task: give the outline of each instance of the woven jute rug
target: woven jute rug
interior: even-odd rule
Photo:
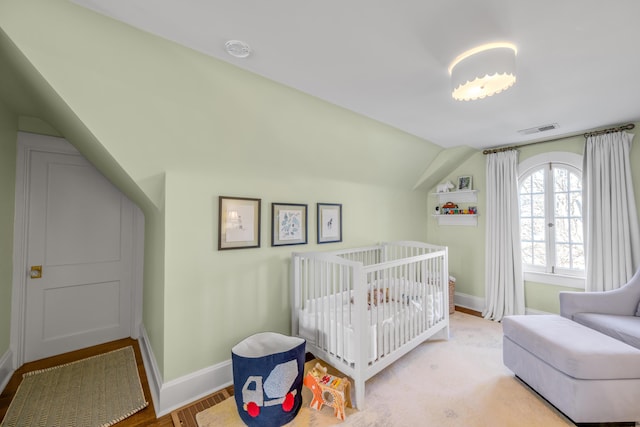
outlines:
[[[132,415],[147,406],[137,368],[133,348],[129,346],[124,348],[71,363],[25,374],[23,379],[0,427],[39,426],[75,426],[89,427],[110,426]]]

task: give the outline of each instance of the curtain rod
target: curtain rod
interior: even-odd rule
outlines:
[[[584,136],[586,138],[598,135],[611,133],[625,130],[629,130],[634,129],[635,125],[633,124],[626,124],[628,125],[624,125],[617,127],[611,128],[585,133]]]
[[[528,143],[518,145],[501,147],[497,148],[483,150],[483,154],[486,155],[501,152],[513,150],[523,147],[528,146],[555,141],[578,135],[580,134],[576,134],[574,135],[567,135],[559,138]],[[582,134],[586,138],[593,136],[610,133],[626,130],[634,129],[635,125],[633,124],[628,124],[620,126],[586,133]]]

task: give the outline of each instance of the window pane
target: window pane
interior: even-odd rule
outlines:
[[[532,240],[533,228],[532,221],[533,223],[532,219],[528,218],[521,218],[521,239],[523,243],[527,242]]]
[[[583,223],[581,218],[570,218],[570,234],[571,242],[576,243],[583,243]]]
[[[540,217],[544,218],[545,216],[544,201],[544,194],[538,194],[532,196],[532,216],[536,217]]]
[[[531,217],[532,213],[532,207],[531,198],[529,194],[522,194],[522,188],[521,186],[520,207],[520,214],[521,218],[526,217]]]
[[[533,260],[532,265],[541,266],[546,266],[545,244],[543,243],[533,243]]]
[[[545,242],[546,238],[546,230],[545,219],[543,218],[541,219],[533,219],[533,240],[540,242]]]
[[[554,168],[554,192],[564,192],[568,191],[569,187],[568,172],[565,168]]]
[[[585,262],[584,249],[583,245],[572,245],[572,258],[573,264],[572,269],[582,270],[586,269],[585,268]]]
[[[571,268],[571,256],[570,245],[566,244],[556,244],[556,266],[562,268]]]
[[[533,177],[529,176],[528,177],[520,181],[520,193],[522,194],[526,194],[531,193],[532,189],[532,178]]]
[[[570,243],[569,226],[569,219],[562,219],[556,218],[554,225],[555,230],[556,244],[565,243]]]
[[[582,217],[582,192],[573,192],[569,194],[570,202],[570,207],[569,212],[571,217]]]
[[[567,193],[556,193],[555,196],[555,213],[554,213],[556,217],[567,217],[569,212],[569,199]]]
[[[570,185],[569,189],[572,191],[582,191],[582,178],[576,174],[571,172],[569,176],[570,180]]]
[[[533,246],[531,243],[527,243],[523,242],[522,245],[522,260],[524,264],[533,265]]]
[[[534,193],[544,193],[544,169],[540,169],[531,175],[531,183],[532,187],[531,192]]]

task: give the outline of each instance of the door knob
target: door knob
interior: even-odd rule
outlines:
[[[36,265],[38,266],[31,266],[30,269],[30,278],[33,279],[37,279],[42,278],[42,266],[40,265]]]

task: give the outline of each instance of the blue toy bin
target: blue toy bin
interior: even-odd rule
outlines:
[[[243,340],[232,348],[232,362],[235,400],[239,414],[243,422],[249,426],[281,426],[292,421],[300,409],[302,402],[301,392],[303,380],[306,341],[301,338],[287,336],[271,332],[266,332],[253,335]]]

